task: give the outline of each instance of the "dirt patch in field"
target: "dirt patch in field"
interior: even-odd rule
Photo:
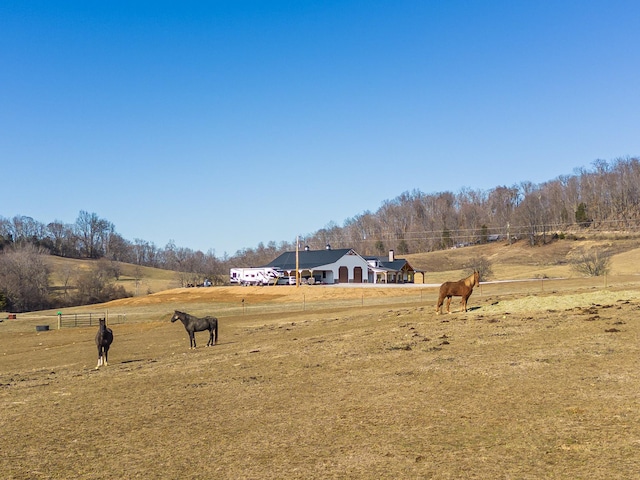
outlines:
[[[241,303],[243,300],[254,303],[266,302],[285,303],[291,302],[293,298],[300,298],[304,296],[310,300],[359,298],[364,294],[369,297],[381,297],[398,296],[417,292],[415,286],[403,288],[399,287],[379,288],[373,287],[369,288],[365,285],[349,287],[335,286],[319,286],[289,286],[241,287],[187,288],[169,290],[141,299],[135,298],[122,300],[109,304],[114,306],[121,305],[136,305],[140,303],[195,302]]]

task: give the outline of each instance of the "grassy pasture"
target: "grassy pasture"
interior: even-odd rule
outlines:
[[[177,287],[179,286],[178,274],[172,271],[155,268],[123,263],[119,263],[120,275],[115,284],[123,287],[129,294],[137,296]],[[78,273],[84,272],[96,267],[97,260],[63,258],[54,256],[47,256],[46,261],[51,271],[50,280],[53,289],[63,294],[65,283],[69,285],[69,290],[73,292],[75,279]]]
[[[435,316],[436,287],[363,288],[355,287],[228,287],[173,290],[70,311],[104,311],[127,314],[126,324],[112,325],[115,337],[108,366],[96,371],[95,327],[36,332],[34,326],[53,321],[55,312],[37,312],[0,323],[0,450],[0,470],[2,478],[102,478],[107,474],[115,478],[439,478],[634,478],[640,466],[640,379],[638,374],[640,290],[636,276],[610,276],[609,281],[581,279],[482,284],[470,298],[470,312]],[[221,317],[220,344],[205,348],[207,333],[196,334],[199,348],[189,351],[185,328],[168,320],[173,309]]]
[[[611,254],[611,273],[617,275],[626,275],[638,273],[640,254],[638,248],[639,242],[638,238],[625,238],[609,237],[603,236],[577,240],[555,240],[545,245],[529,246],[528,242],[521,240],[509,245],[505,242],[499,242],[456,249],[443,250],[435,252],[402,255],[415,268],[426,272],[426,283],[440,282],[454,278],[464,277],[471,259],[482,257],[491,263],[493,276],[484,280],[544,278],[568,278],[576,276],[571,267],[571,260],[581,253],[595,249],[602,253]]]

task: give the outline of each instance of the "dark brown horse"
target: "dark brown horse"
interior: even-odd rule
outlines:
[[[96,368],[97,370],[101,365],[108,366],[108,353],[110,346],[113,341],[113,335],[112,330],[106,327],[106,322],[105,318],[99,318],[99,328],[95,338],[98,351],[98,362]]]
[[[462,311],[467,312],[467,301],[472,293],[474,287],[479,285],[479,271],[474,271],[469,277],[455,282],[448,281],[442,284],[440,288],[438,300],[435,313],[440,314],[444,299],[447,298],[447,313],[451,313],[450,308],[450,304],[453,296],[461,296]]]
[[[207,316],[201,318],[182,312],[175,310],[171,320],[172,323],[178,320],[182,322],[190,338],[190,348],[196,349],[195,331],[201,331],[208,330],[210,334],[207,346],[214,346],[218,339],[218,319],[215,317]]]

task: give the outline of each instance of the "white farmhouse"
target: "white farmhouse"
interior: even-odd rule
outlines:
[[[287,275],[295,277],[297,269],[302,279],[310,283],[334,284],[339,283],[366,283],[368,279],[368,271],[369,265],[367,261],[352,249],[331,249],[328,245],[325,250],[311,250],[307,248],[298,252],[292,251],[284,253],[265,266],[276,269]]]

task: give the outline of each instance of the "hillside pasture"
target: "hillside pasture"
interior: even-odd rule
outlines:
[[[639,238],[611,237],[585,239],[569,240],[552,240],[549,236],[549,243],[532,247],[523,239],[510,244],[504,241],[453,249],[399,256],[407,259],[414,268],[425,272],[426,283],[436,283],[455,278],[463,278],[469,271],[469,263],[476,259],[485,258],[490,264],[494,274],[482,280],[493,280],[543,278],[569,278],[578,276],[572,269],[571,262],[581,252],[594,250],[611,255],[611,275],[626,275],[638,273],[640,264]]]
[[[522,282],[482,284],[469,299],[470,312],[435,315],[436,287],[221,287],[173,290],[69,311],[126,312],[128,323],[111,325],[115,336],[108,366],[95,371],[97,352],[94,342],[96,328],[75,328],[36,333],[34,326],[55,318],[55,312],[37,312],[0,323],[0,419],[2,426],[0,468],[3,478],[243,478],[251,479],[316,478],[603,478],[634,478],[640,466],[640,378],[638,374],[640,290],[635,275],[608,279]],[[168,323],[173,309],[220,316],[220,344],[191,350],[183,325]],[[205,345],[207,332],[196,334],[200,345]]]
[[[117,280],[113,280],[116,286],[121,286],[131,295],[139,296],[180,286],[178,273],[173,271],[118,262],[119,275]],[[75,290],[75,283],[79,274],[96,268],[99,262],[105,260],[75,259],[47,255],[46,262],[51,271],[50,280],[52,288],[59,295],[63,295],[66,290],[71,293]]]

